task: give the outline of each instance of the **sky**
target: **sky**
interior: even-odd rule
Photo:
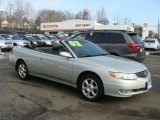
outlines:
[[[137,24],[142,25],[147,22],[151,28],[156,30],[157,28],[153,26],[157,26],[158,24],[158,19],[160,19],[160,0],[23,0],[26,1],[30,1],[35,10],[49,9],[65,11],[68,11],[74,14],[78,13],[77,12],[86,8],[90,11],[91,15],[93,16],[92,19],[96,19],[96,12],[103,7],[105,9],[106,13],[107,16],[110,22],[113,23],[116,21],[117,16],[122,20],[126,17],[130,19],[132,23],[136,23]],[[5,10],[7,2],[9,1],[15,1],[13,0],[0,0],[0,10]]]

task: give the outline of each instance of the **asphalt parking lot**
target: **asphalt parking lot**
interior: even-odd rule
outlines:
[[[5,55],[0,55],[0,120],[65,120],[125,120],[159,120],[160,118],[160,73],[160,51],[149,51],[149,55],[147,55],[145,61],[142,63],[147,66],[150,71],[152,75],[153,87],[149,92],[128,98],[120,98],[105,96],[101,101],[97,102],[88,102],[82,99],[80,95],[74,88],[43,79],[36,77],[30,77],[29,81],[21,81],[18,77],[13,67],[9,65],[8,58],[8,53],[3,54]]]

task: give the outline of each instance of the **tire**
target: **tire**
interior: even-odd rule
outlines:
[[[100,99],[104,94],[104,90],[103,85],[101,79],[97,76],[93,74],[88,74],[84,76],[80,79],[79,86],[79,88],[78,86],[80,92],[84,99],[88,100],[89,101],[94,102]]]
[[[29,76],[29,72],[27,67],[24,61],[20,61],[19,63],[18,61],[17,68],[17,73],[20,79],[23,80],[27,80],[27,79]]]
[[[17,44],[15,43],[13,43],[13,46],[17,46]]]

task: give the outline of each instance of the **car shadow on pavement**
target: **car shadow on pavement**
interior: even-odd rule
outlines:
[[[45,89],[50,92],[54,92],[59,93],[59,95],[63,93],[66,95],[64,96],[70,96],[77,99],[84,101],[82,97],[77,89],[70,86],[69,86],[59,83],[49,80],[41,78],[34,76],[30,76],[27,81],[20,80],[16,74],[16,73],[12,71],[11,74],[12,77],[17,79],[11,80],[9,81],[12,82],[20,84],[27,85],[28,85],[28,86],[40,88]],[[125,102],[138,101],[136,100],[141,99],[146,95],[148,94],[146,93],[144,93],[144,94],[132,96],[132,97],[123,98],[119,97],[114,97],[106,95],[103,96],[102,99],[98,100],[97,103],[100,104],[111,104]]]
[[[146,52],[147,52],[151,55],[160,55],[160,50],[156,50],[158,51],[151,49],[147,49]]]
[[[59,83],[49,80],[41,78],[34,76],[30,76],[29,80],[26,82],[31,82],[36,85],[46,88],[47,87],[56,89],[58,91],[62,91],[68,94],[79,97],[81,96],[79,95],[77,90],[74,88],[70,86],[69,86]]]

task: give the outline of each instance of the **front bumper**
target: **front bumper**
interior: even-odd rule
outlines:
[[[149,74],[147,78],[139,78],[136,80],[120,80],[120,79],[118,80],[123,82],[121,83],[111,82],[107,81],[103,81],[104,89],[104,94],[107,95],[119,97],[129,97],[134,95],[139,94],[146,92],[151,89],[152,85],[151,84],[151,77]],[[114,81],[113,79],[112,81]]]
[[[141,52],[143,53],[134,53],[123,56],[120,57],[123,57],[133,60],[141,62],[144,61],[145,57],[145,52]]]
[[[157,46],[145,46],[146,49],[157,49]]]

